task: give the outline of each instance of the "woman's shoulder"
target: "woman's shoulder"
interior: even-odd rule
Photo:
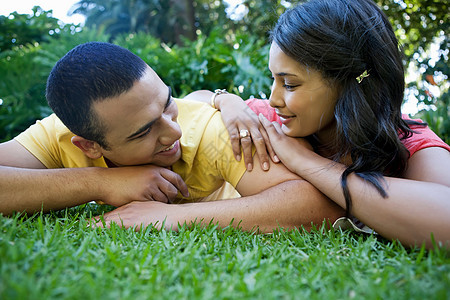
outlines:
[[[450,151],[450,146],[447,144],[432,131],[429,127],[425,125],[416,124],[412,124],[408,126],[413,130],[412,136],[402,140],[402,142],[409,152],[411,156],[416,152],[422,149],[433,147],[440,147]],[[419,123],[423,123],[423,121],[419,119],[411,119],[406,115],[402,115],[402,118],[407,121],[409,120],[415,121]]]
[[[279,117],[276,113],[275,109],[269,105],[269,100],[265,99],[262,99],[252,98],[245,101],[248,107],[252,109],[257,115],[261,114],[263,115],[271,122],[275,121],[279,123],[281,122]]]

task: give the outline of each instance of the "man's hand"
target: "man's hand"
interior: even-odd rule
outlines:
[[[164,229],[169,230],[178,230],[178,225],[177,218],[172,216],[176,212],[177,205],[170,205],[163,203],[152,201],[142,202],[134,201],[105,214],[91,219],[91,227],[110,227],[111,223],[115,223],[124,228],[134,227],[135,230],[139,230],[146,227],[151,224],[157,229],[161,229],[164,223]]]
[[[135,201],[100,216],[91,219],[90,227],[110,227],[112,222],[123,228],[132,228],[139,230],[151,225],[158,229],[175,230],[179,229],[178,225],[190,225],[194,222],[201,225],[216,224],[221,228],[228,226],[234,226],[246,231],[253,231],[257,230],[262,233],[269,233],[278,228],[292,229],[301,226],[309,230],[313,224],[322,224],[324,218],[332,222],[345,213],[342,209],[321,194],[310,184],[303,180],[291,180],[270,188],[256,195],[233,199],[215,201],[180,204],[168,204],[152,201],[141,202]]]
[[[178,191],[185,197],[189,196],[188,188],[180,176],[168,169],[155,166],[147,165],[143,166],[124,167],[109,169],[105,169],[104,176],[101,177],[102,182],[101,187],[103,196],[101,199],[104,203],[115,206],[121,206],[132,201],[156,201],[166,203],[170,203],[176,198]]]

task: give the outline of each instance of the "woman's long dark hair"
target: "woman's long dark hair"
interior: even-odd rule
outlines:
[[[311,0],[284,13],[281,17],[271,33],[271,39],[281,48],[283,52],[303,65],[321,72],[330,84],[339,88],[340,94],[334,111],[337,133],[333,144],[334,154],[333,159],[338,161],[350,154],[352,161],[342,174],[341,183],[346,201],[346,211],[349,216],[351,208],[351,199],[346,178],[353,172],[373,185],[383,197],[387,196],[383,182],[383,175],[400,177],[405,170],[409,153],[400,140],[412,136],[412,131],[401,117],[401,106],[403,99],[405,86],[402,53],[392,28],[385,14],[370,0]],[[365,71],[370,75],[359,82],[355,79]]]

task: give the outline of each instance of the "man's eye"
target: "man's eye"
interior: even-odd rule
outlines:
[[[173,102],[173,98],[171,98],[167,104],[164,110],[164,111],[168,111],[166,110],[171,106],[174,101]]]
[[[146,136],[150,133],[151,129],[151,127],[149,128],[144,132],[140,135],[135,138],[137,139],[142,138]]]

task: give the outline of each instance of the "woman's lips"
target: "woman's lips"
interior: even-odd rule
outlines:
[[[277,114],[279,113],[276,114],[280,117],[280,120],[283,125],[287,125],[288,123],[292,121],[292,119],[296,116],[289,116],[281,114]]]

